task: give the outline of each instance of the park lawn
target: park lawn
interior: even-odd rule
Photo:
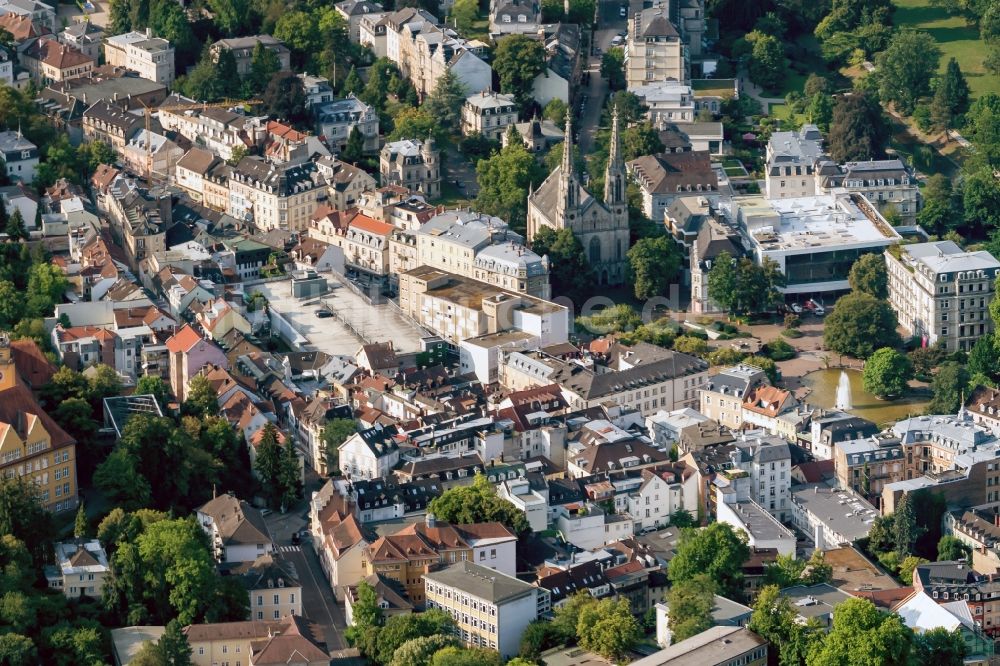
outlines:
[[[800,125],[805,122],[805,118],[804,114],[792,114],[790,108],[786,103],[774,104],[770,104],[768,113],[771,117],[786,121],[793,124]]]
[[[973,98],[987,92],[1000,92],[1000,77],[987,71],[983,66],[983,60],[987,53],[986,45],[979,37],[978,29],[973,26],[968,26],[961,16],[951,16],[942,8],[933,6],[931,0],[895,0],[896,10],[894,16],[894,23],[897,27],[911,26],[927,32],[936,39],[942,51],[941,70],[943,71],[951,57],[956,58],[969,84]]]

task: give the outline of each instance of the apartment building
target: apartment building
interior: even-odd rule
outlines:
[[[15,182],[19,181],[28,184],[32,184],[35,174],[39,161],[39,154],[38,147],[22,135],[21,131],[2,131],[0,135],[0,161],[9,180]]]
[[[489,140],[500,141],[509,127],[517,122],[519,109],[513,95],[501,94],[484,90],[468,97],[462,107],[461,112],[461,132],[466,136],[478,133]]]
[[[988,310],[995,294],[995,281],[1000,272],[1000,263],[987,251],[965,251],[952,241],[937,241],[928,243],[894,246],[885,252],[889,284],[889,302],[896,313],[901,327],[909,334],[929,346],[940,344],[950,352],[969,351],[978,340],[993,332],[993,321]]]
[[[741,469],[749,475],[752,486],[751,495],[759,505],[781,522],[791,521],[791,504],[790,499],[792,455],[787,441],[779,437],[744,437],[736,442],[731,458],[734,469]]]
[[[440,168],[439,153],[432,138],[428,138],[425,142],[418,139],[406,139],[385,144],[380,153],[380,173],[382,186],[393,185],[420,193],[431,199],[440,195]]]
[[[120,106],[106,101],[97,101],[84,112],[82,123],[84,138],[89,141],[102,141],[121,153],[132,136],[138,132],[143,125],[142,117],[131,113]]]
[[[58,589],[68,598],[73,599],[85,596],[97,599],[102,598],[104,584],[110,573],[107,555],[98,540],[77,539],[69,542],[59,542],[54,545],[55,564],[45,566],[44,570],[49,589]]]
[[[291,616],[281,621],[253,621],[195,624],[185,627],[184,631],[188,644],[191,648],[191,661],[196,666],[243,666],[275,666],[293,663],[297,666],[328,666],[331,656],[321,638],[319,629],[301,616]]]
[[[374,276],[383,277],[388,274],[389,266],[389,238],[394,228],[390,225],[373,219],[363,214],[358,214],[350,222],[341,243],[347,266]]]
[[[63,43],[76,49],[87,56],[98,62],[105,33],[103,28],[88,20],[82,20],[66,27],[57,37]]]
[[[326,180],[328,188],[328,197],[325,209],[335,211],[346,211],[358,205],[364,194],[376,188],[376,179],[362,168],[349,164],[334,157],[330,156],[317,159],[315,163],[318,171]]]
[[[382,17],[385,13],[382,5],[371,0],[343,0],[335,4],[336,11],[348,22],[348,35],[351,42],[358,43],[360,39],[360,25],[363,19],[367,17],[377,19]]]
[[[471,211],[454,210],[438,214],[419,227],[414,233],[416,244],[416,264],[436,268],[515,292],[548,299],[550,294],[548,261],[526,247],[523,237],[510,229],[509,225],[499,218]]]
[[[744,627],[719,625],[710,628],[685,640],[676,643],[647,657],[632,662],[632,666],[764,666],[768,663],[768,641]]]
[[[663,123],[693,123],[696,117],[695,100],[692,90],[691,85],[674,80],[646,82],[628,90],[639,97],[648,108],[648,117],[653,126],[659,126]]]
[[[249,598],[250,615],[252,620],[280,620],[292,616],[302,616],[302,588],[293,564],[282,559],[277,552],[261,555],[251,562],[245,562],[229,569],[227,574],[238,576],[241,583],[247,591]]]
[[[422,266],[399,275],[399,303],[402,311],[452,344],[458,346],[463,340],[510,330],[525,332],[538,337],[540,346],[566,341],[568,334],[568,310],[564,307],[536,297],[499,289],[492,285],[463,277],[427,266]]]
[[[541,4],[535,0],[490,0],[489,25],[490,34],[495,37],[503,35],[516,34],[536,34],[541,20]]]
[[[259,510],[229,494],[224,494],[214,498],[196,510],[197,521],[209,538],[215,559],[221,563],[236,563],[255,562],[261,557],[271,554],[274,550],[274,542]]]
[[[852,489],[878,508],[881,503],[881,497],[884,487],[905,478],[905,459],[899,438],[888,433],[862,439],[842,441],[834,444],[833,458],[838,487]]]
[[[797,130],[772,133],[766,148],[765,187],[767,198],[771,199],[813,196],[817,194],[816,168],[819,161],[825,157],[822,134],[816,125],[807,124]]]
[[[144,32],[134,31],[106,38],[104,45],[105,64],[130,70],[138,73],[140,77],[168,86],[172,85],[175,78],[175,48],[165,39],[154,37],[148,27]]]
[[[400,459],[399,443],[406,438],[393,426],[384,427],[378,426],[350,435],[338,448],[338,461],[341,472],[348,479],[355,478],[370,479],[383,478],[389,475]]]
[[[37,0],[0,0],[0,16],[9,14],[42,26],[50,32],[55,32],[57,28],[55,8],[51,5]]]
[[[740,364],[726,369],[710,378],[699,392],[699,412],[707,417],[732,430],[738,430],[743,424],[743,402],[755,387],[769,384],[766,374],[760,368],[744,364]]]
[[[290,71],[290,52],[283,42],[270,35],[256,35],[250,36],[219,40],[210,46],[213,56],[217,62],[219,52],[223,49],[231,51],[236,61],[238,73],[243,76],[250,72],[252,63],[253,53],[258,44],[277,55],[280,71]]]
[[[167,179],[176,172],[176,163],[185,155],[185,150],[164,135],[142,129],[135,133],[125,145],[121,155],[127,169],[132,173],[140,177],[147,178],[157,177]]]
[[[714,261],[724,253],[734,258],[742,255],[742,242],[737,231],[713,218],[709,218],[704,221],[690,249],[689,270],[691,289],[691,311],[697,313],[706,313],[717,312],[722,309],[710,299],[708,291],[708,275]]]
[[[664,219],[664,214],[675,200],[696,196],[707,209],[708,201],[717,200],[720,194],[718,177],[712,166],[709,153],[700,151],[679,152],[643,156],[626,163],[627,170],[638,184],[641,193],[644,213],[651,219],[658,222]],[[685,239],[689,245],[697,228],[691,230],[691,238]]]
[[[891,209],[898,214],[904,224],[913,224],[921,206],[921,194],[916,180],[900,159],[846,162],[839,169],[838,177],[825,177],[820,189],[839,186],[848,191],[862,194],[885,215]]]
[[[689,77],[689,68],[687,48],[669,17],[669,9],[665,7],[654,7],[638,12],[629,18],[626,46],[626,81],[629,88],[637,87],[658,81],[673,80],[683,83],[687,82]]]
[[[212,152],[201,148],[193,147],[176,162],[175,169],[176,183],[195,201],[199,202],[204,201],[205,181],[211,169],[223,161]]]
[[[468,561],[455,563],[447,568],[424,575],[427,608],[437,608],[450,614],[456,623],[455,636],[470,646],[497,650],[504,660],[518,655],[521,636],[528,625],[538,617],[539,607],[548,591]]]
[[[166,341],[166,346],[169,353],[170,377],[171,389],[179,401],[183,401],[189,380],[203,368],[207,365],[213,365],[228,368],[229,364],[225,355],[219,347],[201,337],[190,325],[186,325]]]
[[[67,433],[39,406],[28,387],[19,380],[10,342],[6,335],[0,334],[0,475],[4,479],[22,478],[35,485],[40,504],[55,513],[77,509],[77,479],[75,439]]]
[[[30,74],[37,85],[43,86],[56,82],[61,82],[89,76],[96,65],[96,60],[85,55],[73,47],[61,43],[52,36],[45,36],[32,43],[20,53],[21,64]]]
[[[364,151],[374,153],[379,148],[379,114],[374,108],[357,99],[351,92],[346,98],[327,102],[316,106],[313,110],[316,120],[316,133],[325,139],[328,146],[341,153],[346,147],[352,131],[356,128],[362,135],[364,142]]]
[[[235,148],[247,150],[263,144],[266,134],[266,117],[246,116],[242,109],[232,110],[221,108],[197,108],[197,101],[174,94],[167,98],[159,108],[157,114],[164,132],[174,131],[187,139],[194,145],[205,148],[224,160],[231,160]]]
[[[247,156],[234,166],[229,181],[229,205],[227,213],[235,218],[250,222],[259,230],[278,229],[295,232],[303,232],[307,227],[312,213],[321,199],[325,198],[327,186],[325,180],[312,162],[297,164],[271,164],[257,157]]]

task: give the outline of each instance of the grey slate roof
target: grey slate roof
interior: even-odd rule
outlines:
[[[485,567],[467,561],[463,561],[436,572],[424,574],[425,581],[447,586],[495,604],[502,604],[528,595],[538,588],[527,583]]]

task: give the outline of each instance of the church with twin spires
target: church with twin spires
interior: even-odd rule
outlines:
[[[598,283],[602,285],[622,285],[627,279],[627,253],[629,249],[630,238],[626,190],[626,174],[621,152],[618,114],[616,108],[613,113],[609,158],[605,174],[603,203],[597,199],[581,185],[573,167],[573,153],[571,114],[567,113],[562,162],[535,191],[528,194],[527,231],[529,243],[543,226],[557,230],[568,228],[579,239]]]

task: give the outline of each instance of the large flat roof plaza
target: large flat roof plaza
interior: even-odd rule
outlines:
[[[254,285],[252,290],[262,292],[269,302],[269,306],[282,315],[308,342],[308,347],[334,355],[354,355],[360,346],[367,343],[392,341],[396,353],[413,353],[421,351],[420,339],[428,334],[409,321],[391,304],[371,305],[360,296],[342,285],[332,276],[327,275],[332,291],[321,297],[297,298],[292,296],[291,279]],[[336,317],[320,318],[315,314],[324,307],[336,313]],[[342,322],[349,322],[354,331]]]
[[[768,199],[762,196],[737,197],[732,200],[728,215],[737,225],[759,263],[766,257],[776,261],[786,276],[788,285],[782,290],[787,293],[810,293],[848,289],[847,274],[854,261],[864,253],[882,252],[884,247],[901,242],[901,237],[864,196],[856,193],[839,194],[779,199]]]

